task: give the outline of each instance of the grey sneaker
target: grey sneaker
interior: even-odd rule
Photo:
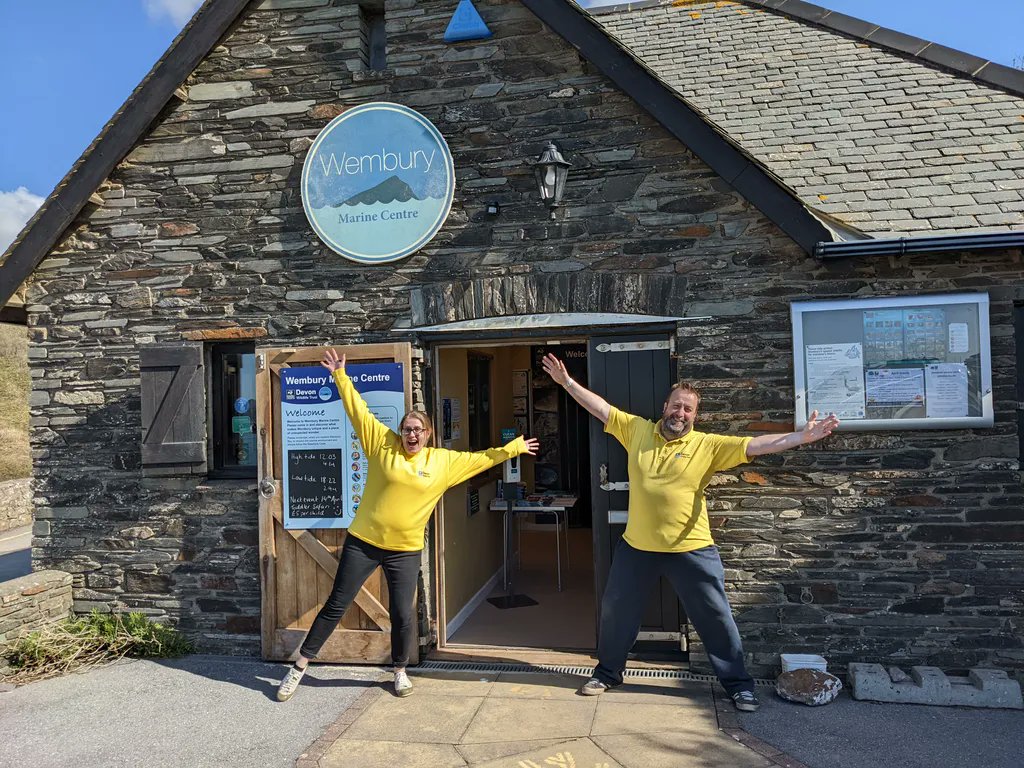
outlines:
[[[732,695],[732,700],[737,710],[748,712],[753,712],[759,710],[760,703],[753,691],[740,691]]]
[[[301,680],[305,673],[306,669],[300,669],[293,665],[289,670],[279,685],[276,696],[279,701],[286,701],[291,698],[297,689]]]
[[[394,672],[394,690],[396,695],[400,697],[405,697],[413,694],[413,686],[404,668]]]
[[[609,685],[596,678],[590,678],[579,690],[579,694],[586,696],[594,696],[599,695],[610,689]]]

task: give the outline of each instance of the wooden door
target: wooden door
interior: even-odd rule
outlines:
[[[592,337],[589,344],[588,357],[590,388],[620,410],[654,420],[660,417],[665,398],[672,383],[669,339],[664,335]],[[599,420],[591,419],[592,502],[596,593],[598,597],[598,611],[610,568],[612,555],[625,530],[629,488],[626,451],[616,440],[605,432]],[[641,627],[641,640],[680,643],[683,618],[682,608],[670,584],[664,577],[651,595],[636,595],[647,603]]]
[[[302,348],[261,348],[256,350],[259,502],[259,542],[262,597],[261,614],[262,652],[265,659],[288,660],[298,648],[332,588],[345,531],[341,529],[285,530],[283,521],[282,474],[284,470],[280,440],[280,373],[283,368],[318,364],[326,347]],[[388,663],[391,657],[387,586],[379,567],[359,592],[353,604],[319,654],[318,660],[337,663]],[[409,343],[333,347],[350,362],[402,362],[407,412],[411,409],[412,353]]]

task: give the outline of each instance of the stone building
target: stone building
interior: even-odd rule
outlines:
[[[542,558],[559,535],[569,535],[595,566],[573,598],[585,636],[493,637],[456,645],[502,568],[501,514],[488,511],[497,476],[449,492],[427,536],[420,601],[422,648],[485,647],[593,648],[593,618],[626,493],[601,487],[624,479],[602,438],[543,386],[534,349],[559,342],[608,400],[657,415],[661,386],[680,376],[700,385],[705,429],[733,433],[790,431],[797,411],[792,304],[811,300],[986,295],[991,390],[980,392],[992,421],[930,430],[920,423],[839,432],[823,444],[763,459],[716,478],[708,503],[741,633],[755,671],[770,673],[780,651],[819,651],[839,666],[851,660],[1024,668],[1024,543],[1018,417],[1024,227],[1024,73],[797,1],[637,2],[588,13],[567,0],[478,0],[476,7],[492,36],[447,43],[456,0],[208,0],[6,253],[0,271],[3,300],[25,284],[31,365],[35,516],[34,565],[72,573],[76,610],[140,610],[183,627],[205,651],[283,656],[272,632],[309,626],[308,606],[269,628],[260,619],[283,608],[266,586],[278,552],[303,543],[272,521],[259,496],[257,457],[273,453],[231,432],[231,397],[249,398],[261,351],[333,345],[408,345],[411,399],[435,412],[458,406],[444,438],[460,449],[497,439],[517,416],[550,438],[549,453],[526,473],[538,488],[569,487],[579,498],[568,532],[534,520],[530,553]],[[300,190],[303,161],[319,133],[348,108],[370,102],[395,102],[425,115],[450,146],[456,179],[452,209],[432,241],[402,260],[369,265],[341,258],[318,238],[304,214]],[[142,443],[170,383],[167,370],[190,369],[175,457]],[[551,215],[538,196],[533,164],[552,139],[571,164],[561,206]],[[699,642],[671,599],[663,599],[644,638],[687,648],[699,669]],[[311,572],[276,570],[274,585],[325,584]],[[528,411],[517,412],[514,373],[532,372]],[[337,552],[338,534],[317,532],[325,553]],[[619,343],[635,358],[595,359]],[[575,556],[565,569],[568,582],[586,570]],[[641,376],[652,395],[630,391],[630,376]]]

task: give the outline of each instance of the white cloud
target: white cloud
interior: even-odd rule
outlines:
[[[164,17],[168,18],[179,27],[183,27],[191,18],[197,9],[202,4],[202,0],[144,0],[144,6],[148,15],[155,20],[159,20]]]
[[[14,240],[25,224],[34,214],[43,202],[45,198],[33,194],[23,186],[11,192],[0,191],[0,253],[1,255]]]

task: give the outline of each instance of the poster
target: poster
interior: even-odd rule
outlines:
[[[939,363],[928,365],[925,370],[926,382],[926,413],[929,418],[953,418],[968,416],[968,370],[966,365],[958,363]]]
[[[948,327],[948,350],[950,354],[967,354],[970,348],[969,341],[968,323],[950,323]]]
[[[808,415],[816,409],[822,415],[834,413],[841,419],[863,419],[865,415],[865,394],[863,372],[863,349],[861,343],[807,345],[806,356]]]
[[[925,391],[924,370],[920,368],[911,369],[870,369],[866,371],[866,386],[867,402],[869,406],[921,406],[925,400]]]
[[[865,363],[869,365],[901,361],[904,357],[903,311],[898,309],[882,309],[878,310],[864,310],[863,315],[864,351]]]
[[[330,374],[322,366],[285,368],[281,372],[281,432],[284,528],[288,529],[345,528],[351,523],[365,487],[367,461],[357,436],[348,418]],[[351,364],[345,368],[373,414],[386,426],[396,432],[405,407],[402,364],[382,364]]]
[[[904,309],[904,357],[909,360],[942,360],[946,359],[947,335],[945,312],[942,308],[922,308]]]

